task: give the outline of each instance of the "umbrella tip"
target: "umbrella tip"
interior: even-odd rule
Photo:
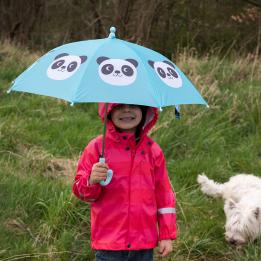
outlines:
[[[12,90],[12,88],[15,82],[14,79],[11,83],[11,84],[8,90],[6,91],[8,95]]]
[[[110,32],[109,37],[110,39],[115,38],[115,35],[116,29],[113,25],[111,28],[110,26]]]

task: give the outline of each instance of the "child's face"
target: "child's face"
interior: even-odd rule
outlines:
[[[120,104],[113,108],[111,114],[111,118],[114,125],[121,131],[134,133],[135,132],[137,127],[141,121],[142,119],[142,113],[141,109],[138,105],[134,105]]]

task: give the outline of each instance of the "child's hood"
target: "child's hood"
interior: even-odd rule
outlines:
[[[149,132],[156,123],[158,118],[158,109],[153,107],[145,107],[147,108],[145,122],[144,121],[144,126],[142,127],[142,131],[141,135],[142,135]],[[99,115],[103,122],[104,122],[105,104],[106,103],[99,103],[99,107],[98,111]],[[119,103],[108,103],[108,114],[110,114],[110,113],[115,106],[119,105]],[[110,130],[112,127],[111,121],[108,121],[107,124],[111,126],[108,126]]]

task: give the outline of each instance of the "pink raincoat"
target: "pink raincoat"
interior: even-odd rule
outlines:
[[[80,199],[84,201],[91,202],[91,240],[93,249],[108,250],[129,250],[150,249],[156,247],[159,239],[176,239],[176,226],[175,197],[168,176],[164,156],[160,146],[147,136],[147,132],[153,127],[157,120],[158,113],[156,109],[148,107],[145,123],[140,135],[140,139],[138,143],[135,140],[135,134],[117,132],[112,122],[108,119],[105,146],[105,156],[106,162],[114,174],[112,180],[107,186],[103,187],[99,184],[89,185],[88,182],[93,164],[99,161],[99,157],[102,149],[102,136],[99,136],[91,141],[85,149],[78,163],[77,174],[73,186],[73,193]],[[103,119],[105,104],[99,104],[99,115]],[[117,104],[109,104],[108,113],[113,107]]]

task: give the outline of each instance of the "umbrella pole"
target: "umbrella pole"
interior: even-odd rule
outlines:
[[[108,107],[108,103],[106,103],[105,106],[104,121],[103,135],[102,148],[102,152],[101,157],[104,158],[104,154],[105,142],[106,131],[107,121]]]
[[[99,162],[101,163],[105,163],[104,153],[106,133],[107,121],[108,107],[108,103],[105,103],[105,107],[104,120],[103,139],[102,137],[102,154],[100,156]],[[106,186],[111,182],[113,175],[113,170],[109,169],[108,168],[106,180],[99,181],[101,186]]]

